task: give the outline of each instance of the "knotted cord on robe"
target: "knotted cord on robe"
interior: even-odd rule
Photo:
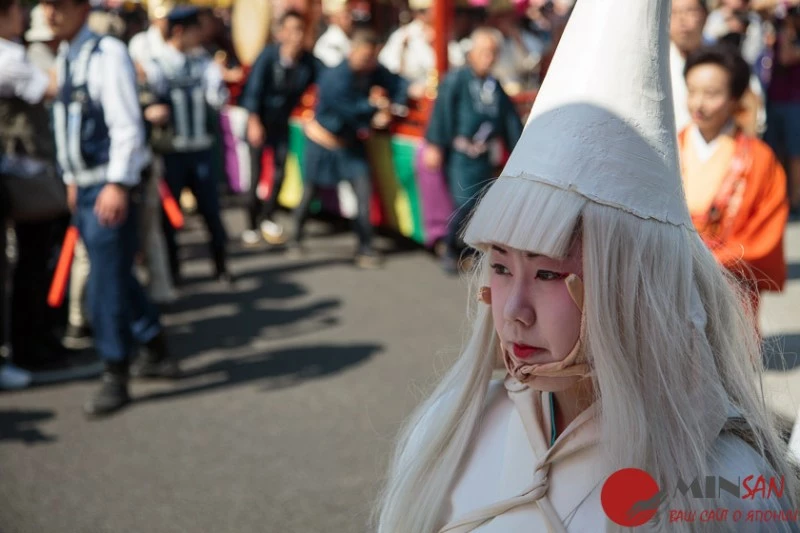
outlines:
[[[597,443],[598,436],[596,431],[578,431],[586,428],[590,424],[596,424],[597,407],[596,403],[581,413],[557,439],[552,447],[547,446],[550,441],[541,427],[540,421],[550,424],[549,414],[537,397],[542,391],[536,391],[510,376],[504,381],[509,397],[513,401],[524,426],[530,444],[538,460],[532,483],[517,496],[500,501],[472,512],[442,527],[438,533],[469,533],[499,516],[515,508],[536,502],[544,516],[549,531],[553,533],[567,533],[566,527],[548,497],[550,469],[552,465]]]

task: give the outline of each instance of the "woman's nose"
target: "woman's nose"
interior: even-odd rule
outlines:
[[[531,326],[535,323],[536,315],[532,299],[529,292],[520,287],[514,287],[510,293],[505,306],[504,312],[506,320],[510,322],[516,322],[525,326]]]

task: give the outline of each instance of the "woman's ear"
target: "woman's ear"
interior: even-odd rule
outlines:
[[[575,274],[571,274],[564,280],[569,293],[578,308],[583,312],[584,302],[584,287],[582,279]]]
[[[491,288],[487,286],[483,286],[479,289],[477,297],[478,301],[487,305],[491,305],[492,301]]]

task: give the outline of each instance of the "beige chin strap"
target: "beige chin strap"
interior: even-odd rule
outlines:
[[[582,312],[579,338],[570,353],[561,361],[543,364],[528,364],[516,358],[503,348],[503,360],[508,373],[522,383],[528,382],[537,377],[563,378],[568,377],[587,377],[591,375],[591,369],[586,362],[583,340],[585,336],[586,320],[584,309],[584,286],[581,278],[574,274],[570,274],[565,280],[568,291],[575,304]],[[488,305],[491,305],[491,288],[482,286],[479,291],[478,300]]]

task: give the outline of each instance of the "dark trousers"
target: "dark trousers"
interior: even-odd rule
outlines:
[[[16,363],[22,364],[34,364],[50,358],[60,349],[55,330],[58,320],[58,311],[48,308],[47,297],[58,256],[58,251],[68,224],[68,217],[50,220],[31,222],[19,222],[14,225],[17,245],[17,259],[13,276],[11,303],[11,343]]]
[[[366,152],[362,145],[332,150],[323,147],[306,137],[304,172],[307,173],[302,198],[294,213],[295,234],[293,239],[298,243],[302,240],[304,227],[309,215],[310,205],[322,189],[334,187],[341,181],[349,181],[353,187],[357,201],[357,216],[355,222],[355,230],[359,240],[359,253],[372,252],[372,229],[370,219],[371,184]]]
[[[101,359],[109,363],[123,362],[130,359],[135,343],[145,344],[152,340],[161,330],[158,311],[149,301],[143,289],[133,274],[134,257],[138,248],[137,223],[137,207],[135,202],[131,202],[126,220],[118,226],[108,227],[101,225],[94,212],[94,205],[103,185],[79,188],[76,215],[77,225],[92,266],[88,281],[88,295],[89,309],[94,335],[95,347]]]
[[[267,137],[264,147],[251,148],[251,190],[249,212],[250,229],[257,230],[261,222],[271,218],[274,213],[285,176],[285,164],[288,152],[288,134],[275,137]],[[262,171],[262,156],[264,149],[271,149],[273,153],[274,165],[273,182],[267,199],[263,202],[258,195],[258,184]]]
[[[224,252],[227,238],[225,229],[221,221],[217,178],[212,171],[212,155],[210,149],[199,152],[169,154],[164,156],[165,170],[165,180],[173,196],[178,200],[184,187],[188,186],[196,198],[198,209],[205,222],[211,237],[211,248],[212,254],[217,260]],[[176,237],[176,232],[165,215],[163,221],[170,263],[173,274],[177,274],[179,270],[178,248]]]
[[[372,251],[372,229],[370,219],[370,209],[371,185],[369,175],[357,176],[351,181],[357,201],[358,207],[357,217],[354,222],[355,231],[359,241],[359,253]],[[302,198],[294,213],[294,220],[296,231],[294,240],[299,243],[304,235],[304,227],[309,215],[310,207],[313,200],[319,197],[319,193],[324,188],[316,184],[305,182]]]

